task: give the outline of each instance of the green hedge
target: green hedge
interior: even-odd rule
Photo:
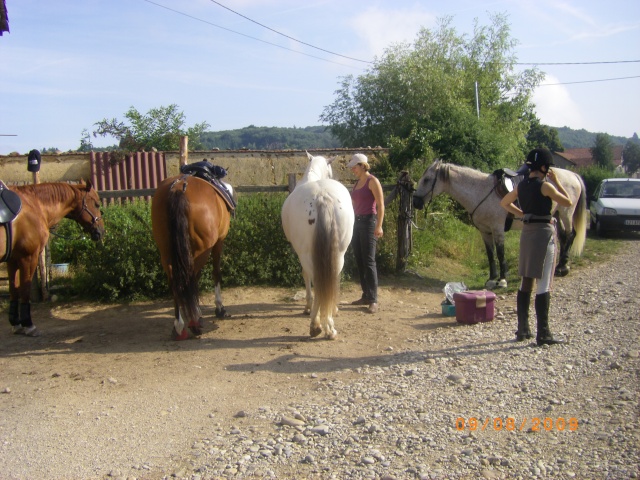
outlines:
[[[81,230],[76,222],[64,219],[54,231],[50,243],[51,263],[70,263],[73,275],[71,283],[72,293],[85,297],[107,301],[139,300],[163,297],[169,294],[166,277],[161,267],[159,254],[152,237],[149,202],[140,200],[122,205],[109,205],[103,209],[106,231],[104,240],[95,245]],[[281,210],[286,194],[241,194],[224,248],[222,262],[223,286],[267,285],[286,286],[303,286],[300,263],[295,253],[285,237],[281,224]],[[390,272],[395,266],[395,228],[385,235],[392,240],[380,242],[378,254],[380,272]],[[211,261],[202,271],[200,285],[201,291],[212,291],[214,287]],[[349,249],[345,259],[344,278],[352,278],[356,273],[354,257]],[[394,224],[391,211],[384,228]]]
[[[159,253],[151,235],[150,203],[140,200],[122,205],[111,205],[103,208],[106,230],[105,239],[97,245],[84,235],[77,224],[70,220],[63,220],[55,230],[50,241],[51,263],[70,263],[72,276],[67,285],[70,294],[103,301],[124,301],[150,299],[169,296],[169,291],[165,275],[161,267]],[[286,239],[281,224],[281,210],[286,194],[277,194],[241,194],[238,199],[238,207],[225,243],[222,261],[223,287],[261,285],[292,287],[303,287],[300,262]],[[488,266],[480,234],[468,223],[468,214],[456,203],[446,196],[440,196],[425,211],[416,213],[418,226],[413,235],[413,250],[408,260],[408,269],[425,277],[426,284],[435,285],[448,281],[460,281],[464,278],[481,288],[488,275]],[[378,270],[381,277],[395,275],[397,242],[398,201],[386,208],[383,239],[378,242],[377,254]],[[346,253],[343,280],[358,279],[354,256],[350,247]],[[210,262],[202,271],[200,286],[202,291],[213,291],[212,266]],[[510,266],[516,265],[517,247],[507,245]]]

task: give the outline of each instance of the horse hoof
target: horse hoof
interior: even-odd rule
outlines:
[[[498,283],[498,288],[507,288],[508,285],[506,279],[501,279]]]
[[[563,277],[568,275],[570,270],[568,266],[564,267],[560,267],[556,268],[555,272],[555,276],[559,277]]]
[[[221,319],[225,317],[226,315],[226,310],[223,306],[222,308],[216,308],[215,310],[215,314],[217,318]]]
[[[202,330],[199,325],[191,325],[193,326],[189,326],[189,329],[193,335],[197,337],[202,335]]]
[[[322,333],[322,329],[319,327],[310,327],[310,337],[314,338],[315,337],[316,337]]]
[[[304,315],[309,315],[311,313],[311,309],[309,308],[305,308],[303,312]]]
[[[489,279],[485,284],[485,288],[489,290],[490,290],[494,289],[497,285],[497,281],[493,279]]]
[[[181,333],[179,334],[174,328],[172,331],[172,339],[176,341],[188,340],[189,336],[189,332],[187,329],[183,329]]]
[[[337,337],[337,332],[332,332],[334,333],[328,334],[326,335],[326,339],[329,340],[335,340]]]

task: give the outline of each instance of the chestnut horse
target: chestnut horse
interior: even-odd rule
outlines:
[[[97,192],[89,182],[76,185],[61,182],[11,187],[10,191],[15,192],[21,201],[21,208],[17,216],[10,222],[0,225],[0,258],[6,260],[9,280],[9,318],[13,333],[37,337],[39,333],[33,324],[31,316],[30,301],[32,280],[37,266],[40,254],[47,244],[49,237],[49,230],[66,217],[77,221],[95,242],[102,239],[105,232],[104,224],[100,210],[100,200]],[[6,242],[10,237],[11,243]]]
[[[224,240],[229,232],[231,212],[222,196],[213,186],[203,179],[188,175],[178,175],[164,180],[158,187],[153,197],[151,212],[153,236],[160,253],[162,265],[167,277],[174,301],[174,319],[173,339],[184,340],[189,337],[189,329],[196,336],[201,335],[204,324],[200,312],[198,282],[201,271],[212,254],[215,291],[216,317],[221,318],[226,315],[221,296],[221,258]],[[185,329],[185,319],[189,328]],[[232,187],[225,183],[228,190]]]

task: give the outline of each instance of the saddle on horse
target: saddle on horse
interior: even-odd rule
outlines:
[[[227,174],[226,170],[222,167],[212,164],[205,159],[205,160],[186,165],[180,166],[180,172],[186,175],[191,175],[202,179],[210,183],[215,190],[221,195],[227,205],[228,210],[231,212],[235,211],[236,203],[232,195],[224,184],[220,179],[226,176]]]
[[[11,223],[17,216],[20,212],[22,207],[22,202],[18,194],[9,189],[1,180],[0,183],[0,225],[5,226],[6,242],[7,245],[5,255],[0,260],[0,262],[7,261],[11,255],[12,235]]]
[[[496,169],[492,174],[495,179],[495,187],[494,189],[496,193],[501,199],[503,198],[514,189],[517,184],[522,179],[522,175],[520,173],[507,168]],[[506,218],[504,231],[506,232],[511,229],[514,217],[513,213],[508,213]],[[516,198],[516,204],[518,202]]]

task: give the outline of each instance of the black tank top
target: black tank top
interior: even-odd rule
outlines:
[[[543,195],[541,191],[543,180],[536,177],[527,177],[518,184],[518,199],[523,213],[527,214],[531,214],[539,216],[546,216],[551,214],[552,202],[551,198]]]

